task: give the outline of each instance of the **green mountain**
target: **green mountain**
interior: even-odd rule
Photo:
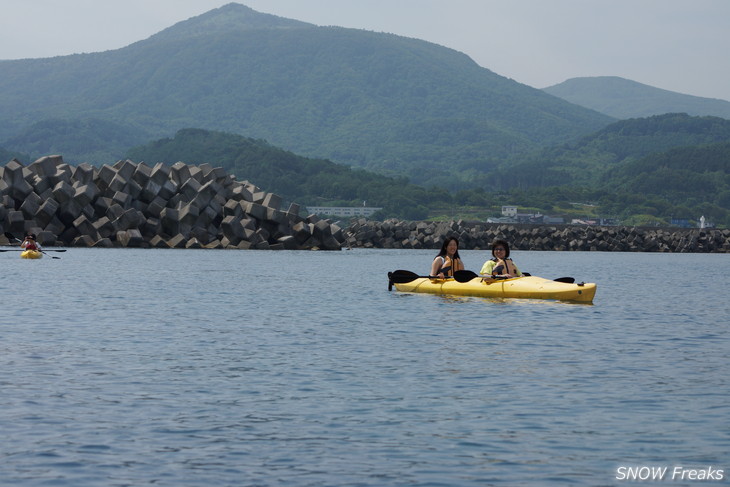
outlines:
[[[637,118],[668,113],[685,113],[698,116],[714,116],[730,119],[730,102],[725,100],[699,97],[674,92],[657,88],[619,77],[605,76],[601,77],[587,77],[573,78],[543,90],[548,93],[580,106],[586,107],[619,119]]]
[[[311,206],[359,206],[366,200],[370,206],[383,207],[383,213],[388,216],[409,219],[426,219],[429,206],[435,202],[451,202],[451,197],[446,191],[434,189],[430,190],[409,183],[403,178],[393,178],[325,160],[307,158],[272,146],[266,142],[233,134],[196,129],[182,129],[172,138],[165,138],[129,150],[125,157],[135,161],[145,161],[151,164],[162,162],[170,164],[181,161],[191,164],[209,163],[215,167],[221,167],[240,180],[246,180],[270,192],[277,193],[288,201]]]
[[[555,186],[597,187],[603,184],[608,173],[619,167],[632,168],[631,164],[650,155],[665,152],[678,147],[700,146],[730,141],[730,120],[716,117],[692,117],[686,114],[666,114],[652,117],[619,121],[574,142],[539,150],[518,159],[507,161],[486,180],[489,189],[502,190],[517,187],[521,188]],[[726,165],[730,169],[730,159]]]
[[[35,155],[34,160],[41,155],[76,153],[83,153],[85,158],[76,162],[97,161],[106,161],[110,163],[119,159],[121,155],[130,147],[147,138],[147,134],[143,130],[130,126],[104,120],[97,119],[51,120],[47,119],[33,124],[22,132],[6,141],[5,145],[9,147],[21,147],[24,151]]]
[[[614,119],[503,77],[481,67],[463,53],[421,40],[360,30],[319,26],[259,13],[243,5],[230,4],[175,25],[151,37],[118,50],[41,59],[0,61],[0,140],[3,147],[39,156],[49,152],[37,142],[54,134],[34,135],[38,122],[63,120],[70,125],[93,119],[117,125],[100,128],[95,137],[110,138],[120,131],[139,137],[134,144],[168,136],[187,126],[245,135],[309,157],[318,157],[391,175],[406,175],[416,182],[454,188],[469,183],[475,175],[489,170],[507,157],[540,147],[564,142],[601,128]],[[105,163],[96,147],[89,147],[88,131],[84,137],[64,132],[64,159],[74,162]],[[123,155],[110,145],[112,161]]]

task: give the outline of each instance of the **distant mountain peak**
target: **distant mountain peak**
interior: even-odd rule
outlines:
[[[177,23],[148,38],[158,40],[171,40],[203,36],[213,32],[220,33],[226,31],[233,31],[263,29],[277,29],[308,28],[317,27],[313,24],[281,17],[256,11],[249,7],[238,3],[229,3],[213,10]]]
[[[572,78],[556,85],[544,88],[543,91],[575,104],[621,119],[647,117],[667,113],[679,113],[683,112],[696,116],[714,116],[730,119],[730,102],[724,100],[700,97],[668,91],[616,76],[597,76]]]

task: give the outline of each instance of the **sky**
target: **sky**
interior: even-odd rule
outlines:
[[[235,0],[258,11],[324,26],[331,25],[389,33],[430,41],[465,53],[480,65],[501,75],[536,88],[544,88],[574,77],[597,76],[617,76],[667,90],[698,96],[730,100],[730,0]],[[174,24],[231,2],[221,0],[0,0],[0,59],[38,58],[117,49],[146,38]]]

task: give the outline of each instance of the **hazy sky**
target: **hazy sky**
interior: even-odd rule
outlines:
[[[238,0],[257,11],[322,25],[334,25],[396,34],[426,40],[464,52],[479,64],[499,74],[537,88],[549,86],[573,77],[611,75],[686,94],[730,100],[730,0]],[[34,58],[116,49],[145,38],[173,24],[231,2],[220,0],[0,0],[0,59]]]

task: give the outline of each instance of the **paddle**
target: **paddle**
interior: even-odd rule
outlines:
[[[22,241],[9,232],[5,232],[4,235],[10,240],[14,240],[22,243]],[[53,259],[60,259],[60,257],[52,256],[48,254],[44,251],[39,249],[39,250],[42,254],[47,255]],[[50,251],[59,252],[64,252],[67,250],[65,249],[59,249],[57,250],[52,250]],[[1,251],[13,251],[16,249],[8,249],[6,250],[0,250]]]
[[[463,283],[468,282],[475,278],[482,277],[488,277],[486,276],[481,276],[477,274],[472,271],[466,270],[459,270],[454,273],[454,279],[458,282]],[[574,283],[575,279],[571,277],[559,277],[561,278],[554,279],[554,281],[566,283]],[[503,277],[499,276],[495,276],[491,279],[506,279]],[[524,275],[528,276],[529,274],[525,273]]]
[[[433,279],[440,279],[436,276],[422,276],[410,271],[406,270],[397,270],[388,273],[389,283],[388,291],[392,290],[392,285],[398,283],[402,284],[410,282],[416,279],[422,278]]]
[[[575,279],[571,277],[562,277],[554,279],[554,281],[558,282],[569,283],[574,283],[575,281]]]
[[[24,251],[24,249],[0,249],[0,252],[20,252]],[[65,252],[68,250],[66,249],[49,249],[45,251],[42,252]]]

